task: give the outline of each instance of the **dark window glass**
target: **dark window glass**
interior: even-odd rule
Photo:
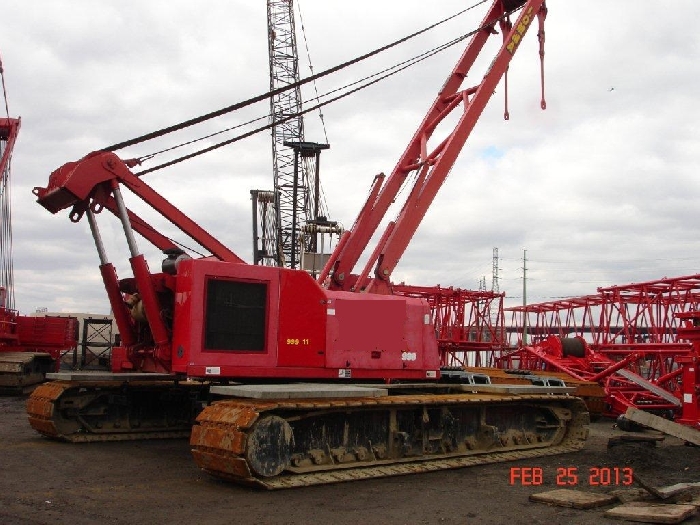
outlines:
[[[265,351],[265,331],[267,292],[267,283],[251,283],[225,280],[209,279],[207,285],[205,343],[205,350],[230,350]]]

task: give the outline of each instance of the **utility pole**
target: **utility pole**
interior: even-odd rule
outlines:
[[[527,260],[526,255],[527,251],[523,249],[523,329],[522,342],[523,346],[527,345],[528,341],[527,340],[527,285]]]
[[[494,298],[499,292],[499,260],[498,247],[493,247],[492,266],[492,277],[491,290]],[[493,300],[489,305],[489,319],[493,326],[498,326],[500,308],[494,308]]]

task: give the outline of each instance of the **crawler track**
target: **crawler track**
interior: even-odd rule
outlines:
[[[227,400],[210,405],[198,417],[191,436],[192,451],[197,464],[211,474],[231,481],[272,489],[277,489],[408,474],[572,452],[582,448],[588,433],[589,415],[582,400],[568,396],[542,395],[503,396],[472,394],[431,395],[427,394],[354,399],[261,401],[245,400]]]
[[[39,386],[33,392],[27,402],[27,411],[30,424],[36,431],[50,438],[73,442],[110,441],[138,439],[169,438],[188,437],[199,407],[199,400],[206,393],[206,386],[195,383],[178,383],[170,381],[136,381],[127,383],[119,381],[94,381],[83,383],[71,381],[52,381]]]

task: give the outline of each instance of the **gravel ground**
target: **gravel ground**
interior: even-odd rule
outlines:
[[[660,486],[700,480],[700,447],[690,447],[670,436],[655,448],[645,444],[626,444],[607,449],[608,438],[616,431],[609,419],[594,423],[585,450],[576,453],[517,462],[496,464],[434,473],[273,492],[267,492],[228,484],[212,478],[194,466],[187,440],[162,440],[116,443],[69,444],[54,442],[37,435],[27,423],[24,408],[26,398],[0,398],[0,523],[4,525],[163,524],[191,523],[204,524],[304,524],[317,523],[338,525],[405,524],[516,524],[561,523],[582,524],[621,523],[603,518],[604,509],[578,510],[529,502],[528,495],[558,488],[556,476],[576,475],[576,483],[567,488],[604,493],[636,487],[624,487],[626,468]],[[606,481],[610,473],[610,485],[594,485],[595,481]],[[700,523],[696,515],[684,523]],[[619,485],[615,485],[615,473],[619,473]]]

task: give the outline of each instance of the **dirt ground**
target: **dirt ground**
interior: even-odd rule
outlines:
[[[574,489],[606,493],[624,488],[624,468],[630,468],[658,486],[700,481],[700,447],[690,447],[670,436],[659,445],[626,444],[607,449],[608,437],[614,432],[612,420],[594,422],[586,448],[578,453],[541,458],[535,461],[504,463],[434,473],[273,492],[267,492],[228,484],[212,478],[194,466],[187,440],[163,440],[116,443],[69,444],[54,442],[37,435],[29,426],[24,412],[25,398],[0,397],[0,523],[5,525],[170,524],[185,523],[208,524],[331,524],[335,525],[408,524],[582,524],[621,523],[603,518],[604,509],[578,510],[529,502],[528,495],[558,488],[555,480],[560,469],[574,468],[578,481]],[[511,468],[542,468],[542,481],[536,485],[511,484]],[[614,486],[614,474],[608,486],[592,486],[597,468],[604,467],[620,472],[620,486]],[[700,523],[698,515],[684,523]]]

